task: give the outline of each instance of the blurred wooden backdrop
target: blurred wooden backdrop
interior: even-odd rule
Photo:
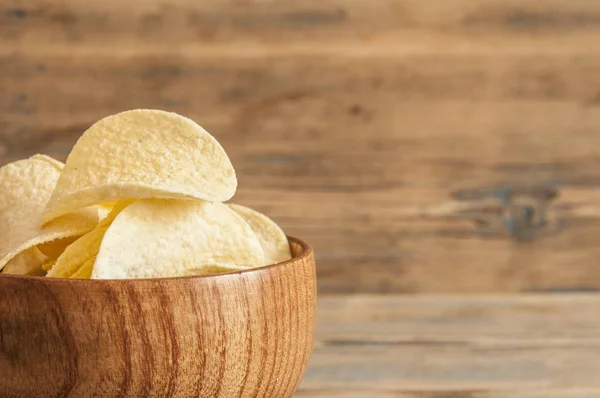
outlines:
[[[593,290],[600,287],[600,2],[585,0],[423,0],[173,1],[4,0],[0,2],[0,164],[42,151],[63,160],[78,136],[96,119],[130,108],[158,108],[177,112],[195,119],[222,142],[237,169],[240,185],[236,201],[258,208],[276,219],[288,233],[308,239],[317,249],[320,292],[436,292]]]

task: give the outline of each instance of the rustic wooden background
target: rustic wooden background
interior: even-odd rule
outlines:
[[[600,2],[584,0],[419,0],[173,1],[4,0],[0,2],[0,164],[42,151],[63,160],[76,139],[93,121],[125,109],[148,107],[174,111],[195,119],[222,142],[237,169],[240,185],[236,201],[258,208],[276,219],[288,233],[308,239],[317,249],[320,292],[467,292],[597,290],[600,286],[600,28]],[[538,198],[558,194],[547,209],[548,223],[527,239],[515,235],[513,225],[502,221],[502,197],[513,187],[525,187],[524,201],[533,200],[534,219],[542,212]],[[482,231],[472,219],[485,218],[491,224]],[[473,190],[489,187],[487,197]]]

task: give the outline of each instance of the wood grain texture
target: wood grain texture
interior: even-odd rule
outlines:
[[[271,215],[286,231],[314,243],[319,262],[319,288],[325,292],[458,292],[587,290],[600,288],[600,272],[595,265],[598,256],[600,159],[600,3],[582,0],[545,0],[537,3],[508,0],[387,1],[341,0],[275,2],[230,0],[216,3],[152,0],[136,6],[113,0],[100,6],[82,0],[14,2],[0,4],[0,130],[0,164],[41,151],[64,160],[77,137],[94,121],[125,109],[144,107],[172,110],[192,118],[216,136],[231,156],[241,184],[235,200]],[[550,212],[565,221],[558,231],[524,242],[505,234],[482,236],[452,193],[459,189],[511,186],[515,184],[549,184],[560,191]]]
[[[208,277],[112,281],[79,281],[11,276],[0,277],[0,397],[78,397],[91,396],[114,397],[290,397],[304,372],[312,349],[316,300],[316,281],[312,250],[300,241],[292,239],[291,245],[295,258],[288,262],[255,270]]]
[[[411,0],[374,1],[356,0],[316,0],[276,2],[259,0],[228,0],[212,3],[183,0],[174,3],[167,0],[151,0],[136,4],[125,4],[117,0],[107,0],[102,4],[90,5],[86,0],[67,0],[57,3],[50,0],[11,0],[2,4],[2,22],[0,32],[3,42],[22,46],[23,51],[40,51],[45,46],[75,45],[94,46],[87,51],[117,46],[117,52],[124,50],[179,51],[189,45],[203,47],[213,44],[249,43],[251,48],[241,48],[242,52],[251,52],[264,43],[294,50],[293,44],[304,43],[307,51],[314,52],[318,48],[366,43],[370,45],[386,44],[390,47],[424,48],[434,45],[435,49],[448,50],[447,44],[462,44],[461,49],[467,52],[473,43],[486,45],[485,38],[493,38],[501,48],[504,44],[528,46],[532,40],[545,41],[547,49],[577,51],[580,47],[567,49],[566,42],[574,37],[584,39],[583,45],[594,42],[591,34],[600,32],[600,5],[586,0],[547,0],[525,3],[518,0],[448,0],[443,2]],[[397,43],[404,38],[415,42]]]
[[[305,398],[345,397],[418,398],[589,398],[600,396],[600,320],[597,315],[600,310],[600,297],[596,295],[401,296],[353,296],[320,296],[319,301],[315,347],[306,375],[294,397]]]

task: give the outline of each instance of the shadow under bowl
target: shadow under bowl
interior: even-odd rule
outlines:
[[[316,286],[315,264],[312,248],[300,239],[289,237],[293,258],[283,263],[226,274],[172,278],[117,280],[82,280],[0,275],[0,397],[266,397],[291,397],[303,375],[312,349],[315,322]]]

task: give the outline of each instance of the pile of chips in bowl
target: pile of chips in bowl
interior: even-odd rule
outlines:
[[[93,124],[78,140],[64,164],[46,155],[37,155],[5,165],[0,170],[0,268],[4,274],[90,279],[154,278],[212,274],[235,271],[286,261],[291,258],[287,237],[278,225],[268,217],[248,207],[227,203],[235,193],[238,184],[235,171],[225,151],[215,138],[193,121],[177,114],[158,110],[131,110],[107,117]]]

